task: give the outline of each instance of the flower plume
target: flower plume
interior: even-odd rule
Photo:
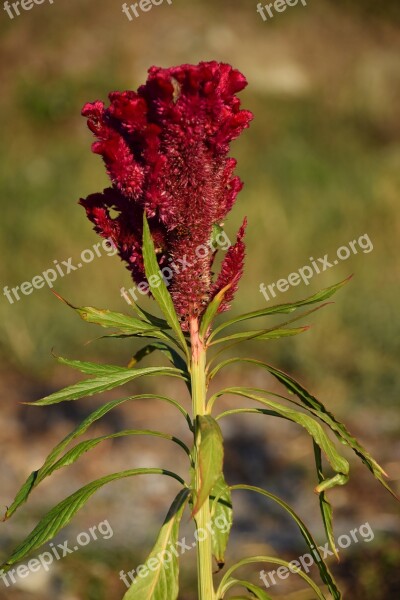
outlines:
[[[236,290],[243,269],[244,249],[244,225],[240,230],[236,244],[229,249],[217,280],[213,282],[212,267],[215,251],[210,242],[214,226],[222,226],[242,187],[242,182],[234,174],[236,160],[228,156],[230,144],[249,124],[253,114],[241,108],[237,94],[248,84],[243,75],[229,65],[215,62],[203,62],[197,65],[184,65],[167,69],[151,67],[146,84],[136,91],[114,92],[109,95],[110,105],[106,108],[102,101],[85,104],[82,113],[96,139],[91,149],[103,158],[113,186],[80,200],[99,235],[112,239],[137,284],[146,281],[142,253],[142,214],[146,212],[160,268],[171,272],[169,289],[184,330],[188,329],[189,318],[201,316],[211,299],[228,283],[232,283],[220,310],[226,309]],[[179,268],[183,258],[188,268]]]

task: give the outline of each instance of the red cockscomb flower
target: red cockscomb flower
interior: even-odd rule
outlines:
[[[213,283],[211,269],[215,253],[210,244],[213,226],[222,224],[242,187],[242,182],[234,174],[236,160],[227,156],[230,144],[249,124],[253,114],[240,108],[240,101],[235,94],[248,85],[243,75],[229,65],[215,62],[203,62],[196,66],[187,65],[166,69],[151,67],[147,82],[136,91],[114,92],[109,95],[110,105],[107,109],[101,101],[85,105],[82,112],[97,140],[91,149],[102,156],[113,186],[80,201],[99,234],[114,241],[122,259],[126,261],[136,283],[145,281],[142,253],[142,216],[145,209],[161,269],[172,265],[169,289],[184,330],[188,329],[189,318],[202,315],[210,300],[227,284],[232,284],[220,310],[226,309],[236,290],[243,269],[244,253],[244,225],[240,230],[237,243],[228,250],[218,280]],[[110,209],[117,212],[117,216],[111,216]]]

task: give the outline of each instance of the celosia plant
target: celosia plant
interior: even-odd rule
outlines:
[[[266,341],[302,333],[307,327],[290,327],[291,323],[321,307],[347,280],[298,302],[283,304],[250,312],[215,325],[217,314],[228,310],[243,272],[245,221],[239,231],[236,243],[228,249],[218,275],[212,272],[216,250],[213,241],[223,230],[224,222],[243,184],[233,173],[237,162],[228,156],[230,143],[249,125],[253,114],[241,109],[237,95],[247,84],[242,74],[228,65],[212,62],[166,69],[151,67],[147,82],[136,92],[113,92],[107,109],[101,101],[86,105],[82,111],[96,139],[92,150],[102,156],[113,186],[80,201],[98,233],[113,242],[137,285],[145,286],[158,305],[163,317],[152,315],[133,303],[134,316],[88,307],[74,309],[83,320],[114,330],[113,336],[151,339],[127,366],[103,365],[59,358],[60,362],[93,376],[34,403],[41,406],[74,400],[116,388],[141,376],[161,375],[183,379],[187,385],[192,401],[191,411],[173,397],[142,394],[111,401],[98,408],[52,450],[41,468],[30,475],[4,516],[6,520],[26,501],[33,489],[56,470],[75,462],[81,455],[108,438],[141,434],[166,438],[178,444],[188,455],[188,479],[161,468],[138,468],[112,474],[93,481],[54,507],[2,565],[4,571],[55,536],[99,488],[117,479],[145,474],[158,474],[174,478],[180,487],[148,560],[152,559],[124,596],[124,600],[177,600],[179,591],[179,557],[172,552],[167,563],[156,558],[177,542],[183,511],[189,504],[197,541],[198,593],[199,600],[217,600],[230,597],[235,588],[242,588],[246,596],[266,600],[272,598],[258,584],[235,576],[238,569],[248,564],[266,562],[288,567],[309,585],[318,599],[327,597],[301,569],[273,556],[251,556],[229,567],[224,576],[215,584],[213,560],[222,571],[233,517],[232,492],[246,489],[278,503],[295,521],[317,563],[322,580],[335,600],[342,596],[306,525],[282,499],[263,489],[247,485],[228,485],[223,474],[223,436],[218,422],[242,412],[289,420],[303,428],[311,437],[314,449],[320,507],[328,541],[336,555],[332,524],[332,510],[325,491],[348,482],[350,466],[325,431],[330,429],[339,441],[352,449],[389,492],[383,469],[324,406],[289,375],[263,361],[250,358],[220,359],[223,350],[251,339]],[[94,423],[123,402],[143,398],[160,400],[174,406],[187,420],[192,446],[165,432],[146,430],[127,430],[69,445]],[[290,393],[287,397],[267,390],[249,387],[228,387],[208,396],[208,386],[221,370],[243,362],[267,371]],[[235,324],[278,314],[287,314],[314,303],[320,306],[278,325],[246,331],[229,331]],[[234,408],[218,414],[218,399],[225,395],[254,400],[254,408]],[[171,366],[137,368],[137,363],[152,351],[160,351],[170,360]],[[325,455],[330,473],[325,473],[321,454]],[[222,520],[228,525],[223,530],[214,525]],[[207,363],[207,353],[213,354]]]

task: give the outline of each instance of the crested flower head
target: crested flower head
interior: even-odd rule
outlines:
[[[136,91],[114,92],[109,95],[110,105],[107,109],[101,101],[85,104],[82,112],[97,140],[91,149],[102,156],[113,186],[80,201],[99,234],[113,241],[137,284],[146,281],[142,253],[142,215],[146,212],[160,268],[168,280],[170,292],[183,329],[187,331],[190,318],[201,316],[211,299],[224,287],[231,284],[220,310],[226,309],[236,290],[243,269],[244,253],[244,226],[239,233],[237,243],[228,250],[217,280],[213,282],[212,264],[216,250],[210,242],[215,226],[221,226],[243,184],[235,174],[236,160],[227,156],[230,144],[249,124],[253,114],[240,108],[240,102],[236,95],[248,84],[244,76],[229,65],[215,62],[203,62],[195,66],[187,65],[166,69],[151,67],[146,84]]]

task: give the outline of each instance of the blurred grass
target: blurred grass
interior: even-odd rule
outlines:
[[[400,177],[398,60],[394,52],[400,41],[375,24],[376,39],[364,39],[354,6],[348,16],[343,1],[336,10],[330,2],[312,14],[296,9],[293,13],[309,33],[308,46],[323,44],[316,27],[320,24],[322,36],[329,24],[335,34],[346,18],[348,50],[362,56],[358,64],[344,57],[346,47],[336,54],[328,47],[324,74],[319,77],[315,57],[302,56],[296,68],[314,83],[285,93],[267,82],[276,65],[265,60],[266,83],[254,65],[251,47],[240,61],[249,64],[249,88],[243,95],[243,103],[254,111],[256,120],[234,147],[245,186],[227,228],[232,240],[243,213],[249,216],[247,272],[235,307],[236,311],[266,303],[259,291],[259,282],[272,283],[309,262],[309,257],[321,256],[367,232],[375,247],[370,255],[360,253],[311,281],[309,288],[303,285],[279,296],[278,302],[305,296],[354,272],[355,280],[337,298],[337,304],[312,319],[317,325],[305,340],[281,341],[267,348],[272,357],[310,379],[322,391],[327,380],[349,399],[394,404],[400,390],[395,376],[400,336],[396,315],[399,280],[397,241],[400,227],[397,194]],[[169,64],[181,50],[179,44],[186,9],[178,2],[173,12],[161,9],[146,21],[150,31],[141,31],[137,43],[115,33],[133,31],[104,1],[93,15],[91,2],[84,2],[78,10],[76,3],[21,15],[19,22],[10,22],[2,36],[5,55],[5,91],[0,100],[4,140],[1,151],[0,182],[4,206],[0,247],[2,255],[0,274],[3,285],[16,286],[71,256],[76,263],[82,250],[98,242],[76,201],[88,193],[102,189],[108,182],[99,159],[90,153],[91,136],[78,112],[85,101],[104,97],[111,88],[137,87],[144,70],[135,68],[144,41],[149,42],[158,30],[178,30],[178,43],[169,37],[171,58],[156,48],[159,63]],[[48,351],[54,345],[64,352],[73,352],[91,333],[44,288],[12,305],[1,295],[1,350],[7,360],[23,369],[44,373],[52,366]],[[118,293],[121,286],[129,284],[129,277],[117,259],[104,257],[56,282],[55,289],[77,303],[126,308]],[[227,42],[214,52],[217,57],[238,40],[234,16],[245,14],[249,31],[255,27],[259,45],[270,30],[244,12],[245,3],[237,2],[227,16]],[[290,52],[296,51],[296,20],[290,15],[273,23],[273,40],[279,47],[286,36]],[[118,345],[103,344],[90,351],[118,356]],[[208,21],[199,3],[195,6],[202,19],[192,27],[204,31]],[[27,54],[15,51],[20,37],[35,49]],[[202,41],[206,57],[217,44],[212,35]],[[184,58],[196,60],[199,39]],[[283,73],[293,57],[277,61]],[[381,47],[372,57],[364,44]],[[85,30],[85,18],[92,22],[92,31]],[[380,12],[390,22],[390,12]],[[232,3],[222,4],[227,12]]]

